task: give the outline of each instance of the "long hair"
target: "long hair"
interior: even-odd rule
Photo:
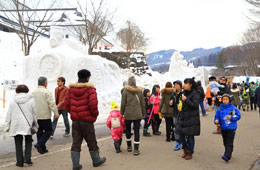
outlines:
[[[186,78],[184,81],[185,84],[191,84],[192,86],[191,90],[192,89],[193,90],[197,90],[198,88],[198,86],[194,79],[196,79],[194,77],[192,78]]]
[[[152,90],[152,94],[155,95],[157,95],[159,93],[156,94],[156,88],[160,88],[160,86],[158,85],[154,85]]]

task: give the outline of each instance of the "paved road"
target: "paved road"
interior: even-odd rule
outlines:
[[[110,133],[104,125],[96,125],[98,135],[102,131],[102,138],[99,138],[98,143],[101,151],[101,155],[105,155],[107,158],[107,162],[97,169],[102,170],[133,170],[131,169],[140,170],[192,170],[253,170],[260,169],[259,153],[260,151],[260,119],[257,112],[242,112],[242,118],[239,122],[239,128],[236,135],[234,152],[232,160],[228,163],[225,163],[221,158],[224,149],[223,147],[221,135],[216,135],[212,134],[215,128],[213,124],[213,113],[206,117],[201,117],[201,136],[196,137],[196,142],[194,158],[189,161],[187,161],[181,158],[182,151],[175,152],[171,149],[175,146],[174,142],[169,143],[165,142],[165,127],[163,123],[162,128],[162,136],[154,136],[149,138],[145,137],[141,137],[141,148],[140,146],[141,155],[136,157],[126,151],[125,140],[122,147],[123,152],[119,154],[115,153],[111,137],[103,137]],[[45,155],[39,155],[34,149],[33,154],[34,166],[23,168],[26,169],[31,169],[44,170],[48,169],[59,170],[67,170],[71,169],[70,150],[70,143],[66,144],[58,144],[51,145],[54,140],[49,142],[49,153]],[[82,167],[89,170],[98,168],[93,168],[91,162],[86,144],[82,147],[81,158]],[[0,167],[7,170],[14,170],[19,169],[14,165],[13,161],[15,161],[14,157],[7,157],[0,163]]]

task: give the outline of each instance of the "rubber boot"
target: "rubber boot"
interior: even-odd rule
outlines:
[[[71,151],[71,158],[73,166],[73,170],[78,170],[82,169],[82,165],[80,163],[79,165],[80,159],[80,152]]]
[[[93,161],[93,166],[96,167],[100,166],[101,165],[106,162],[106,158],[104,157],[100,158],[99,154],[99,150],[93,151],[95,150],[89,150],[91,157]]]
[[[131,141],[127,141],[127,150],[128,152],[132,152],[132,145]]]
[[[143,136],[147,137],[151,137],[151,134],[149,133],[147,128],[144,128],[143,131]]]
[[[140,145],[135,143],[134,146],[134,154],[135,156],[140,155],[139,146]]]
[[[116,153],[120,153],[121,152],[120,147],[120,141],[118,140],[114,140],[114,145],[116,152]]]

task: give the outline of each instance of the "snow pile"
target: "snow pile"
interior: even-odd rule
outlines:
[[[199,79],[202,83],[202,87],[206,87],[207,82],[208,78],[208,72],[204,67],[194,68],[193,64],[188,64],[186,60],[184,60],[184,56],[179,52],[174,52],[174,53],[171,58],[171,61],[169,71],[169,75],[171,80],[179,80],[183,81],[186,78],[190,78],[195,77],[197,82]]]
[[[234,83],[242,83],[243,81],[246,82],[247,81],[247,77],[245,76],[241,76],[237,77],[234,77],[233,82]],[[260,77],[249,77],[249,83],[252,82],[256,83],[257,81],[260,82]]]

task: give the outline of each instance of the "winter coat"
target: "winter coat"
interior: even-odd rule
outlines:
[[[249,92],[250,98],[254,98],[255,96],[255,92],[257,87],[255,85],[251,85],[249,89]]]
[[[180,93],[175,92],[173,93],[170,100],[174,101],[173,102],[173,107],[172,105],[173,109],[173,115],[176,119],[177,118],[179,114],[178,105],[179,103],[182,99],[182,91],[178,92]]]
[[[200,96],[200,102],[203,102],[205,98],[205,95],[204,90],[202,86],[199,86],[198,88],[198,92]]]
[[[145,102],[146,113],[146,117],[150,115],[152,110],[153,105],[150,103],[150,97],[146,97],[144,98]]]
[[[161,90],[162,97],[161,101],[159,105],[159,112],[162,113],[163,116],[166,117],[173,117],[173,109],[174,108],[170,107],[169,103],[171,98],[172,93],[174,92],[174,88],[165,88]]]
[[[74,83],[76,84],[71,84],[65,98],[64,104],[65,108],[69,113],[70,111],[71,120],[76,121],[80,121],[95,122],[99,114],[98,107],[98,102],[96,90],[93,84],[89,83]]]
[[[125,121],[123,117],[121,115],[119,110],[112,110],[109,117],[108,118],[106,123],[111,132],[112,136],[112,139],[115,140],[120,140],[122,138],[124,129],[125,129]],[[112,118],[119,118],[120,122],[120,127],[116,128],[112,128],[112,122],[111,124]]]
[[[222,104],[220,108],[217,111],[215,116],[215,120],[219,120],[218,121],[220,125],[222,130],[236,130],[237,128],[237,121],[240,120],[241,116],[239,111],[236,107],[231,104]],[[229,115],[231,115],[231,119],[229,120],[225,117]],[[235,113],[232,113],[233,112]]]
[[[38,88],[32,92],[32,95],[35,100],[37,108],[37,116],[38,120],[52,119],[51,118],[51,112],[54,112],[54,114],[58,114],[58,110],[55,103],[54,99],[50,91],[43,86],[38,86]]]
[[[177,132],[181,135],[188,136],[199,136],[200,134],[200,122],[199,107],[199,103],[200,97],[197,91],[198,90],[192,90],[190,91],[184,91],[184,96],[186,96],[188,98],[184,101],[183,102],[182,110],[180,113],[176,128]]]
[[[136,120],[141,119],[144,117],[145,113],[145,104],[144,97],[142,93],[142,88],[138,87],[132,87],[126,84],[125,89],[122,95],[121,102],[121,115],[124,115],[125,119],[128,120]]]
[[[154,96],[156,95],[152,95],[150,99],[150,101],[153,105],[153,106],[152,110],[153,114],[158,114],[159,110],[159,107],[161,100],[159,93],[158,95]]]
[[[31,135],[31,131],[30,129],[34,121],[36,125],[38,128],[37,119],[37,107],[35,101],[31,95],[24,93],[20,93],[15,96],[13,101],[11,101],[6,117],[5,124],[5,129],[4,127],[5,133],[8,129],[9,131],[9,136],[24,135]],[[30,124],[30,127],[26,120],[22,112],[22,111],[23,111],[27,119]],[[21,111],[18,105],[19,104],[22,110]]]
[[[231,91],[228,85],[224,85],[224,88],[220,88],[219,94],[220,98],[220,99],[221,100],[217,99],[215,105],[217,106],[221,106],[222,102],[222,96],[223,94],[227,94],[232,95]]]
[[[65,86],[62,88],[60,90],[58,86],[55,90],[55,99],[57,106],[58,109],[61,110],[65,110],[64,103],[64,99],[66,94],[68,90],[69,89]],[[57,100],[58,97],[58,102]]]
[[[214,81],[210,81],[209,83],[210,91],[213,93],[218,93],[220,90],[220,88],[224,88],[225,86],[218,83],[219,82]]]
[[[233,97],[232,104],[236,106],[239,106],[241,104],[240,97],[240,90],[238,89],[231,89],[231,90]]]
[[[258,87],[255,92],[255,101],[257,104],[259,108],[260,106],[260,87]]]
[[[212,98],[212,93],[211,95],[210,87],[207,87],[206,93],[206,97],[207,99]]]

